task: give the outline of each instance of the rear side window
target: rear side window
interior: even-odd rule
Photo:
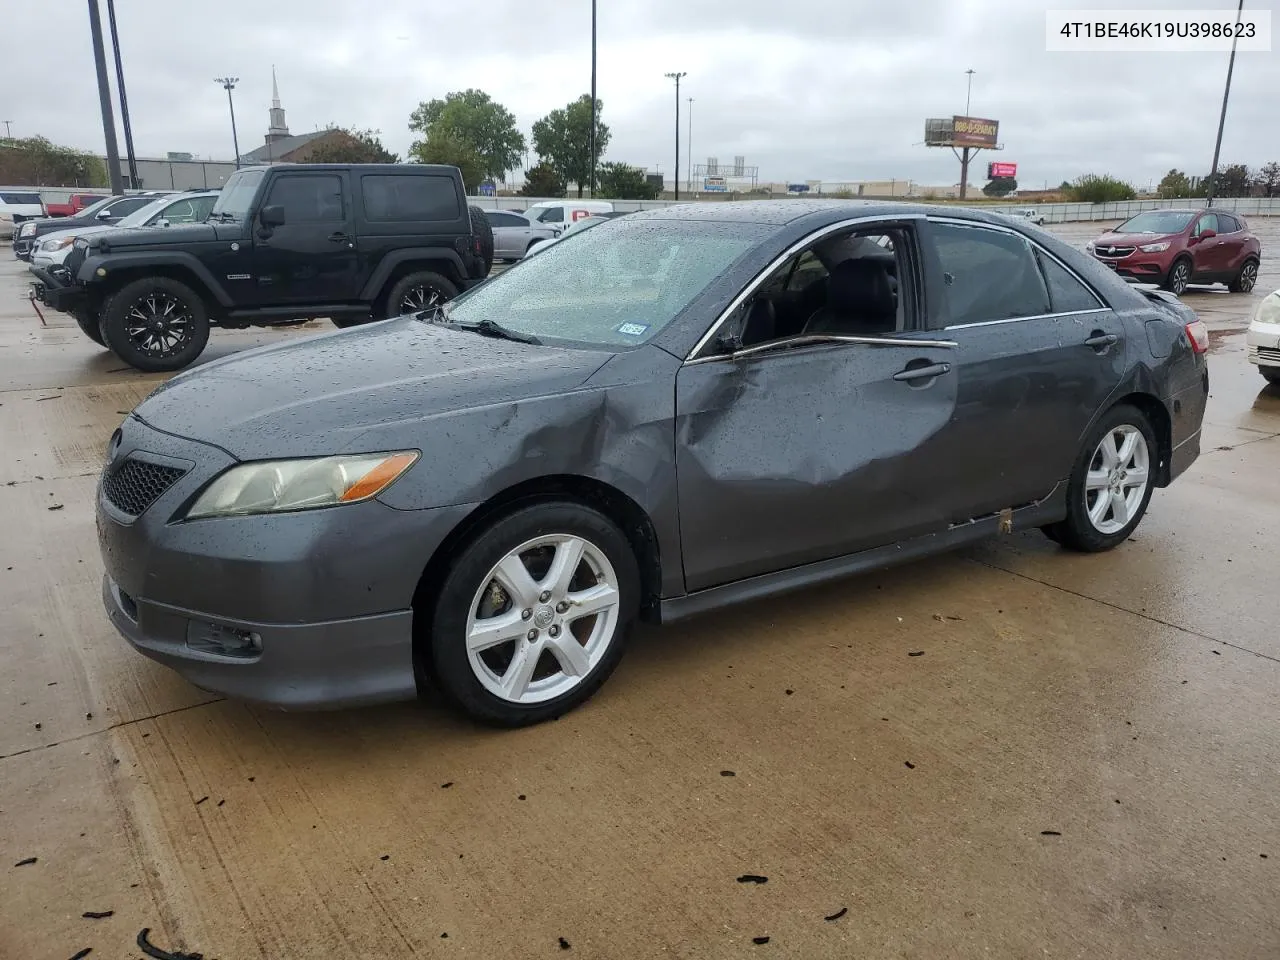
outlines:
[[[38,193],[10,193],[0,193],[0,202],[13,205],[28,205],[41,206],[41,199]]]
[[[527,221],[522,218],[512,214],[492,211],[486,211],[486,217],[490,222],[492,226],[499,227],[515,227],[528,226]]]
[[[1239,221],[1234,217],[1230,215],[1222,213],[1216,214],[1219,225],[1218,230],[1222,233],[1228,233],[1235,232],[1240,229]]]
[[[272,186],[266,204],[283,206],[286,225],[309,222],[338,222],[346,220],[341,177],[325,175],[291,175],[278,178]]]
[[[1067,269],[1042,251],[1037,250],[1036,254],[1048,288],[1052,311],[1058,313],[1093,310],[1102,306],[1093,293]]]
[[[1046,314],[1051,312],[1048,291],[1028,241],[1017,235],[984,228],[934,222],[932,232],[944,276],[944,293],[949,309],[949,325],[962,325]]]
[[[368,174],[360,177],[366,219],[370,221],[444,221],[457,219],[460,215],[459,200],[455,182],[449,177],[387,174]]]

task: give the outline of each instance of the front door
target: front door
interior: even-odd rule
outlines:
[[[264,231],[259,222],[254,223],[254,270],[259,301],[282,304],[333,304],[357,299],[359,277],[349,177],[345,171],[289,172],[276,176],[262,205],[282,207],[285,224]]]
[[[1217,216],[1212,213],[1206,213],[1199,218],[1192,232],[1193,244],[1190,248],[1194,262],[1193,279],[1206,279],[1225,272],[1228,268],[1229,246],[1219,234],[1220,228]],[[1204,237],[1205,230],[1213,230],[1215,235],[1211,237]]]
[[[1127,346],[1124,325],[1080,279],[1052,256],[1015,231],[971,223],[930,222],[927,229],[943,282],[943,313],[937,318],[938,336],[956,341],[955,359],[959,381],[955,419],[943,442],[937,477],[940,486],[951,491],[950,520],[956,523],[1041,499],[1068,477],[1085,431],[1123,376]]]

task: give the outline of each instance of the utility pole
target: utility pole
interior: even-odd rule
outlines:
[[[238,81],[238,77],[224,77],[222,78],[214,78],[214,82],[222,85],[227,92],[233,138],[234,160],[235,168],[240,169],[240,158],[233,103],[232,92]]]
[[[687,76],[687,72],[669,72],[664,75],[675,81],[675,105],[676,109],[675,124],[675,169],[673,177],[674,199],[679,201],[679,109],[680,97],[679,90],[681,77]]]
[[[692,104],[695,98],[687,97],[688,109],[688,132],[686,148],[687,150],[687,166],[686,179],[687,193],[692,194],[692,162],[691,158],[692,150]]]
[[[115,9],[115,0],[107,0],[108,18],[115,63],[117,84],[131,187],[135,189],[139,188],[138,172],[131,130],[131,124],[122,65],[122,58],[118,36]]]
[[[11,139],[11,122],[13,121],[7,120],[2,121],[6,127],[6,139]]]
[[[1239,32],[1239,24],[1242,16],[1243,0],[1238,0],[1237,18],[1229,60],[1222,105],[1207,193],[1206,206],[1212,206],[1217,182],[1218,167],[1228,101],[1236,52],[1237,39]]]
[[[959,192],[959,197],[962,201],[967,195],[967,182],[970,159],[970,146],[962,147],[961,166],[961,178]],[[967,77],[967,86],[965,116],[969,115],[971,96],[972,77],[976,71],[970,68],[966,71]]]
[[[110,187],[113,194],[121,194],[124,190],[120,167],[120,161],[114,123],[98,0],[88,0],[90,25],[104,133],[106,157]]]
[[[597,181],[597,155],[596,138],[597,116],[597,5],[596,0],[591,0],[591,116],[589,136],[590,164],[590,194],[594,199],[594,192]]]

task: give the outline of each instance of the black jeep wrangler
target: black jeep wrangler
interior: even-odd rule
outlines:
[[[282,164],[241,169],[229,178],[206,223],[107,232],[78,239],[62,267],[46,271],[34,268],[33,296],[55,309],[72,314],[85,334],[135,368],[149,372],[175,371],[193,362],[205,348],[211,325],[236,328],[297,323],[325,316],[341,327],[430,308],[487,277],[492,261],[492,231],[481,209],[468,207],[461,175],[456,167],[429,165]]]

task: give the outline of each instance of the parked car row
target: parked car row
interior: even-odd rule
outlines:
[[[45,206],[38,192],[6,190],[0,192],[0,239],[11,239],[24,223],[45,217],[47,213]]]
[[[171,196],[170,192],[151,192],[101,197],[72,216],[57,218],[27,219],[12,235],[12,244],[15,256],[20,259],[29,261],[39,238],[52,232],[88,226],[113,226],[125,217],[161,196]]]

